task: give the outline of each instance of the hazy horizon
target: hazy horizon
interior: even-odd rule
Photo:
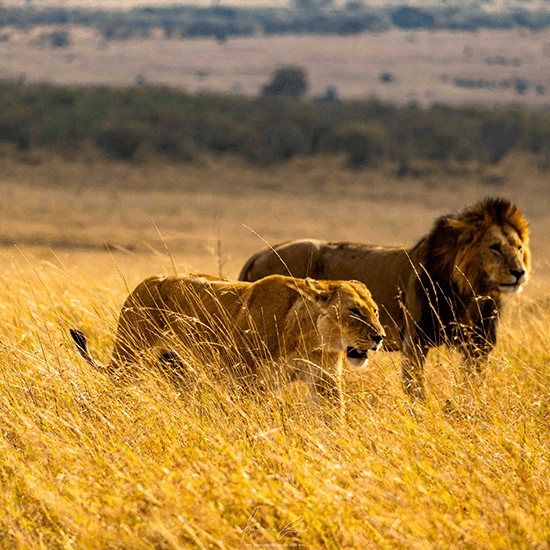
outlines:
[[[92,9],[130,9],[134,7],[184,5],[207,6],[212,5],[213,0],[0,0],[0,6],[7,7],[24,7],[30,5],[41,8],[46,7],[82,7]],[[465,2],[461,0],[406,0],[369,0],[362,2],[367,6],[400,6],[404,4],[412,6],[427,6],[431,5],[460,6],[477,3],[469,0]],[[495,0],[480,5],[485,11],[497,12],[509,5],[520,6],[524,9],[539,9],[544,5],[548,6],[550,0]],[[221,5],[240,7],[283,7],[291,5],[292,0],[218,0]],[[349,0],[334,0],[334,5],[344,5]]]
[[[185,5],[206,6],[212,5],[212,0],[104,0],[32,0],[32,5],[39,7],[83,7],[93,9],[105,8],[110,9],[130,9],[134,7],[157,6]],[[269,6],[278,7],[284,7],[290,4],[289,0],[221,0],[220,3],[224,5],[248,7],[258,6],[265,7]],[[24,7],[28,5],[28,0],[0,0],[0,4],[4,7]]]

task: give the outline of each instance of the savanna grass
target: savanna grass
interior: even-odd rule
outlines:
[[[101,363],[108,361],[117,314],[127,290],[120,279],[99,282],[31,259],[2,272],[0,310],[0,426],[0,477],[0,547],[5,548],[335,548],[546,548],[550,539],[549,492],[550,377],[547,370],[550,311],[547,298],[520,301],[503,321],[500,344],[492,355],[484,381],[469,388],[462,380],[458,358],[434,351],[428,364],[429,398],[425,404],[412,404],[401,391],[397,355],[379,353],[363,376],[348,376],[344,419],[334,424],[308,405],[301,387],[255,396],[208,375],[211,364],[194,365],[201,375],[195,384],[174,384],[157,370],[143,367],[136,379],[122,384],[83,362],[68,339],[68,327],[78,326],[91,336],[91,349]]]

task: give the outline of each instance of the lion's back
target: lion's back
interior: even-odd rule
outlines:
[[[280,275],[301,278],[311,277],[317,279],[322,279],[322,271],[319,262],[319,248],[324,242],[314,239],[303,239],[284,242],[272,247],[267,248],[250,257],[243,267],[239,275],[239,280],[253,282],[269,275]]]

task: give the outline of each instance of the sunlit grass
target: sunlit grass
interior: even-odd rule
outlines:
[[[68,327],[79,326],[89,335],[92,354],[102,362],[108,361],[118,310],[127,290],[117,275],[102,281],[30,259],[5,270],[0,281],[4,290],[0,306],[0,435],[0,548],[243,548],[247,547],[346,548],[544,548],[550,536],[549,493],[550,376],[547,369],[550,311],[548,298],[520,300],[503,320],[502,339],[490,362],[484,383],[470,389],[463,387],[457,356],[435,352],[426,372],[431,395],[426,405],[411,405],[400,388],[398,355],[380,353],[361,377],[348,375],[345,419],[336,423],[320,409],[310,407],[301,386],[261,397],[239,393],[233,386],[207,376],[195,384],[174,385],[155,371],[142,370],[136,382],[119,384],[84,363],[68,338]],[[198,365],[204,376],[212,365]]]
[[[503,318],[499,342],[480,386],[465,388],[458,357],[442,349],[432,351],[425,371],[429,396],[426,405],[411,405],[400,388],[399,355],[378,353],[364,373],[346,376],[345,419],[335,424],[326,413],[310,407],[303,387],[296,385],[278,395],[244,396],[233,386],[208,375],[212,364],[196,365],[202,375],[196,384],[173,385],[155,371],[143,369],[135,383],[119,384],[86,364],[76,353],[67,329],[77,327],[87,334],[93,355],[102,365],[109,360],[118,313],[123,300],[143,276],[173,271],[158,232],[174,255],[176,268],[217,274],[220,266],[233,277],[249,255],[265,245],[242,225],[246,224],[271,243],[302,236],[412,246],[435,217],[494,191],[477,184],[472,177],[450,180],[448,175],[436,175],[430,180],[437,192],[418,179],[396,180],[381,168],[356,172],[340,169],[341,160],[297,161],[265,171],[248,169],[231,159],[202,161],[190,166],[130,166],[110,162],[70,163],[54,158],[15,166],[3,158],[3,234],[8,241],[39,244],[37,236],[52,244],[103,246],[104,241],[137,246],[133,251],[111,255],[77,248],[64,252],[2,253],[0,319],[0,548],[96,548],[101,549],[228,548],[383,548],[545,548],[550,540],[549,510],[550,350],[550,304],[540,259],[547,248],[547,177],[525,162],[503,166],[510,183],[497,192],[516,201],[531,221],[537,270],[524,295],[512,300]],[[222,259],[208,251],[220,236]]]

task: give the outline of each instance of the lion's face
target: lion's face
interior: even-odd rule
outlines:
[[[493,224],[482,234],[478,240],[460,250],[457,259],[456,266],[461,273],[469,275],[467,282],[463,276],[457,275],[463,280],[462,285],[471,284],[476,292],[481,291],[495,295],[520,292],[524,283],[528,280],[530,268],[530,256],[528,240],[523,240],[515,229],[506,224],[502,226]]]
[[[353,281],[339,283],[337,288],[327,298],[317,321],[317,328],[324,347],[332,352],[345,352],[350,366],[354,368],[361,368],[367,365],[368,359],[368,352],[379,348],[385,335],[384,329],[379,321],[378,308],[366,286],[362,283]]]

